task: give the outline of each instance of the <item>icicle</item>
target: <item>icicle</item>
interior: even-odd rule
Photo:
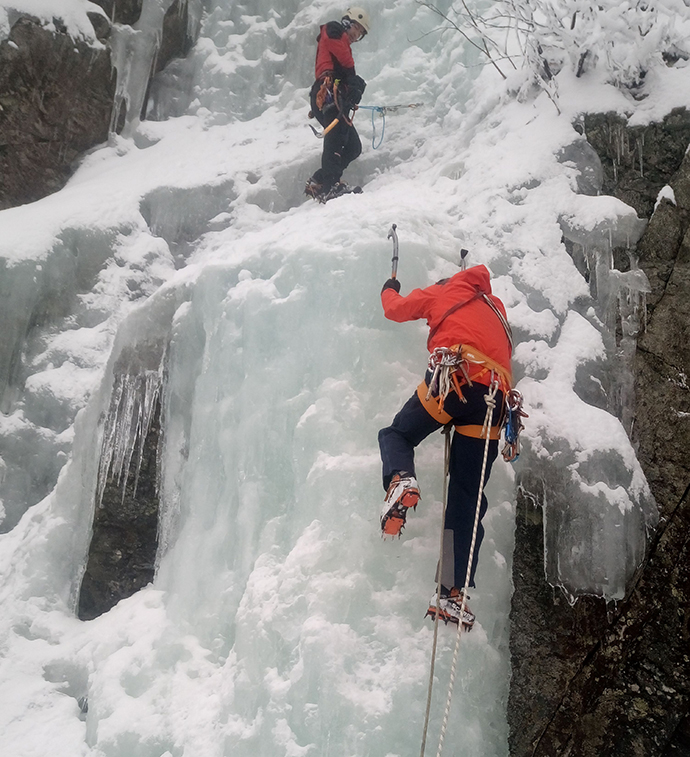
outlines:
[[[636,139],[637,143],[637,147],[639,155],[639,164],[640,176],[644,177],[643,153],[644,147],[644,132]]]
[[[111,479],[122,488],[122,495],[124,499],[126,483],[132,469],[132,461],[135,460],[134,475],[134,492],[136,493],[143,456],[145,440],[150,430],[154,412],[162,386],[163,360],[158,370],[147,370],[136,373],[126,371],[116,375],[103,439],[97,489],[97,505],[101,506],[107,481]]]
[[[110,133],[115,132],[122,117],[123,105],[126,109],[121,134],[126,137],[131,135],[139,122],[151,76],[155,71],[158,52],[161,42],[164,17],[174,0],[143,0],[142,11],[139,19],[133,26],[114,24],[111,39],[111,46],[113,53],[113,64],[117,72],[117,81],[113,112],[110,125]]]
[[[614,269],[610,272],[612,292],[617,293],[617,316],[620,320],[620,340],[618,347],[619,366],[617,380],[618,407],[617,412],[624,427],[630,432],[632,427],[634,396],[634,384],[633,363],[640,326],[641,318],[646,322],[646,295],[651,289],[645,273],[638,266],[636,257],[630,252],[630,271],[621,272]],[[614,329],[613,336],[617,336]]]
[[[184,5],[187,9],[187,36],[191,39],[195,39],[197,38],[203,12],[203,5],[202,0],[183,0],[180,5],[180,11],[182,12]]]

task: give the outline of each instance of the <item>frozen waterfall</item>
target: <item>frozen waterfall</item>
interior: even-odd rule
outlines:
[[[4,755],[20,757],[51,752],[51,757],[408,756],[419,754],[433,627],[423,616],[434,587],[443,484],[441,436],[426,441],[417,452],[423,500],[400,540],[381,542],[377,521],[382,493],[376,437],[417,385],[426,361],[424,324],[394,324],[383,319],[378,294],[390,271],[389,226],[398,224],[403,293],[457,271],[460,248],[470,249],[470,264],[487,264],[517,337],[515,371],[529,414],[524,449],[517,467],[497,462],[488,491],[490,505],[472,605],[478,624],[463,640],[445,754],[502,757],[507,754],[508,626],[516,475],[545,485],[546,574],[555,587],[619,598],[640,560],[657,512],[621,421],[609,412],[600,375],[616,384],[615,340],[606,317],[624,318],[626,339],[633,335],[646,283],[634,272],[620,274],[603,265],[614,238],[632,246],[641,223],[624,203],[596,195],[596,168],[573,124],[584,104],[614,96],[606,84],[560,76],[561,115],[543,92],[518,102],[512,95],[525,84],[518,70],[506,84],[457,33],[437,30],[437,17],[417,3],[370,0],[373,30],[354,50],[358,71],[368,82],[364,104],[425,103],[388,115],[383,145],[373,151],[370,121],[357,117],[365,152],[344,177],[366,190],[321,206],[303,199],[303,184],[320,162],[320,145],[306,125],[316,29],[343,10],[326,1],[208,0],[194,49],[151,81],[145,120],[138,119],[158,36],[152,26],[118,38],[119,101],[130,104],[126,130],[86,157],[66,188],[33,204],[0,212],[2,404],[0,423],[0,603],[0,721]],[[158,399],[161,415],[159,540],[154,582],[100,617],[84,623],[74,616],[93,520],[109,469],[121,475],[137,458]],[[428,751],[439,733],[454,634],[442,627]],[[576,264],[597,266],[599,292],[592,291]],[[145,19],[157,19],[168,0],[145,0]],[[81,0],[60,0],[73,16]]]

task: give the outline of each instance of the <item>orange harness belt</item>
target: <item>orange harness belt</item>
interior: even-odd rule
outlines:
[[[455,430],[462,435],[477,438],[485,438],[482,434],[483,426],[480,424],[468,424],[466,425],[456,425]],[[500,437],[500,426],[491,426],[489,437],[492,440],[498,440]]]
[[[462,359],[473,365],[476,369],[469,377],[471,382],[476,380],[481,383],[485,383],[484,376],[492,370],[496,374],[500,384],[500,389],[506,394],[512,387],[512,376],[511,371],[498,363],[474,347],[463,345],[454,345],[451,349],[459,352]]]
[[[428,386],[425,381],[422,381],[417,388],[417,396],[424,407],[431,416],[440,423],[445,425],[451,422],[452,416],[439,408],[438,398],[429,398],[427,401]],[[464,425],[456,425],[454,430],[463,435],[478,438],[483,438],[482,433],[483,426],[480,424],[466,424]],[[490,432],[490,440],[498,440],[500,437],[500,426],[492,426]]]
[[[422,380],[417,389],[417,394],[422,404],[429,414],[436,420],[444,425],[450,423],[452,419],[452,416],[440,408],[439,405],[438,398],[430,397],[427,401],[428,386],[425,380]]]

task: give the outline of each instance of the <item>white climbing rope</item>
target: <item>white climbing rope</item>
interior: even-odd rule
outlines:
[[[464,590],[469,584],[476,543],[480,511],[488,458],[491,422],[496,402],[495,397],[500,384],[493,379],[488,393],[484,398],[487,405],[487,410],[481,435],[485,437],[485,442],[482,466],[471,541],[464,585]],[[444,484],[444,500],[440,554],[438,574],[434,636],[430,677],[427,701],[427,706],[420,757],[424,757],[429,718],[437,642],[437,632],[438,626],[443,553],[445,513],[447,505],[447,483],[449,463],[449,443],[447,438]],[[449,716],[456,673],[462,629],[462,619],[466,606],[466,591],[463,591],[458,627],[451,668],[446,704],[442,722],[437,753],[436,757],[441,757]]]
[[[440,594],[443,566],[444,527],[445,517],[447,505],[448,483],[451,437],[451,425],[444,427],[443,432],[446,437],[445,445],[444,468],[443,505],[440,551],[437,579],[436,604],[436,611],[434,619],[434,630],[426,708],[420,756],[424,757],[430,713],[438,635],[440,600]]]

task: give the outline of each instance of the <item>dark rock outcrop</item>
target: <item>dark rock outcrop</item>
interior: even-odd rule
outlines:
[[[61,188],[72,173],[74,161],[87,150],[106,140],[115,88],[115,78],[107,48],[95,49],[82,40],[74,40],[65,32],[49,32],[37,20],[24,16],[15,22],[7,39],[0,43],[0,209],[34,201]]]
[[[687,651],[690,632],[690,498],[684,497],[671,517],[658,532],[647,561],[626,601],[608,608],[600,598],[582,597],[572,607],[560,592],[549,587],[543,579],[543,559],[541,510],[529,497],[519,497],[517,540],[523,548],[515,554],[514,577],[520,585],[520,609],[511,613],[514,621],[519,617],[524,626],[514,627],[511,645],[513,672],[509,710],[511,755],[549,757],[560,755],[595,757],[641,755],[648,757],[690,754],[684,745],[690,702],[690,658]]]
[[[93,0],[93,2],[103,8],[108,17],[115,23],[131,25],[135,24],[139,19],[141,15],[143,0]]]
[[[660,123],[653,123],[646,126],[628,127],[626,120],[616,113],[586,115],[584,124],[585,136],[597,152],[602,163],[603,173],[602,193],[615,196],[635,209],[641,218],[651,218],[658,192],[677,172],[687,148],[690,135],[690,111],[683,109],[675,109]]]
[[[93,11],[88,14],[101,46],[93,46],[80,39],[73,39],[56,19],[56,31],[47,30],[36,18],[20,15],[13,24],[9,37],[0,43],[0,210],[35,201],[62,188],[74,171],[78,160],[84,153],[107,140],[112,116],[117,74],[113,66],[109,42],[112,30],[109,18],[116,24],[135,25],[141,16],[142,0],[98,0],[108,17]],[[194,41],[188,29],[188,8],[186,0],[174,0],[164,17],[161,41],[152,74],[159,72],[174,58],[186,55]]]
[[[619,115],[588,116],[584,127],[604,166],[604,190],[624,200],[651,221],[638,245],[639,264],[651,282],[646,327],[639,339],[635,361],[635,406],[632,438],[662,517],[646,558],[623,602],[607,608],[602,599],[583,597],[572,606],[545,582],[543,567],[543,533],[539,482],[524,477],[518,505],[516,543],[513,572],[515,587],[511,616],[513,673],[508,711],[511,754],[521,757],[636,755],[647,757],[690,756],[690,479],[690,462],[686,453],[690,440],[690,345],[686,334],[690,320],[690,157],[684,155],[690,141],[690,113],[677,110],[659,124],[629,130]],[[675,203],[670,192],[656,204],[659,191],[668,184],[672,188]]]
[[[187,0],[174,0],[164,17],[161,44],[157,57],[155,73],[160,72],[172,59],[186,56],[194,43],[195,39],[189,32]]]

